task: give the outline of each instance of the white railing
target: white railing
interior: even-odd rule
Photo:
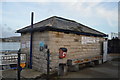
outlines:
[[[0,55],[0,65],[6,65],[13,64],[17,64],[18,58],[18,54],[13,54],[9,55]],[[21,63],[25,63],[26,61],[26,55],[25,54],[21,54]]]

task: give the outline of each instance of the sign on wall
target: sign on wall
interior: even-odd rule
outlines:
[[[42,41],[40,41],[40,46],[43,47],[44,47],[45,43]]]
[[[21,48],[25,48],[25,42],[22,42],[21,44]]]
[[[21,48],[30,48],[30,41],[25,41],[21,43]]]
[[[26,48],[30,48],[30,41],[26,41]]]
[[[90,37],[84,36],[82,36],[81,40],[81,44],[85,44],[94,43],[98,43],[100,41],[99,38]]]

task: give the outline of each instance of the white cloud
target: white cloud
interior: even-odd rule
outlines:
[[[2,3],[0,3],[0,37],[2,37],[2,30],[1,32],[2,29],[2,25],[1,27],[2,21]]]
[[[66,9],[64,10],[68,10],[69,14],[70,16],[70,14],[74,16],[75,16],[75,14],[80,17],[83,17],[90,20],[90,19],[93,20],[98,20],[98,18],[100,22],[100,20],[104,22],[104,21],[108,22],[105,24],[107,24],[111,27],[117,27],[117,24],[116,24],[118,21],[118,14],[117,9],[113,9],[113,10],[106,9],[106,5],[107,6],[110,4],[103,5],[105,6],[101,6],[99,5],[103,3],[99,2],[77,2],[71,3],[72,2],[68,3],[61,3],[61,7],[62,6]],[[95,24],[99,25],[103,22],[95,23],[96,22],[90,24]]]
[[[46,7],[42,10],[42,14],[43,15],[39,14],[41,10],[39,10],[39,6],[36,7],[30,6],[30,8],[28,8],[28,9],[24,11],[24,6],[22,6],[22,10],[25,12],[23,13],[20,12],[22,12],[21,10],[19,11],[18,9],[17,13],[20,13],[22,14],[21,15],[25,14],[25,15],[29,13],[31,10],[35,10],[37,12],[36,15],[39,15],[37,14],[41,15],[40,18],[45,18],[41,16],[44,15],[46,16],[44,17],[47,17],[52,14],[53,15],[58,15],[66,17],[64,18],[70,17],[67,19],[71,18],[76,20],[75,21],[81,22],[79,21],[81,17],[82,18],[85,19],[80,21],[82,21],[82,23],[86,18],[86,21],[88,20],[88,22],[87,22],[83,22],[86,23],[85,26],[86,24],[91,25],[91,24],[96,26],[97,25],[98,25],[102,27],[104,27],[100,25],[103,24],[101,23],[105,21],[109,26],[106,27],[112,26],[113,27],[118,25],[116,24],[118,15],[117,12],[118,14],[117,10],[109,10],[105,8],[107,7],[103,6],[99,6],[99,4],[104,0],[97,0],[99,2],[94,2],[96,0],[92,0],[94,1],[92,2],[87,2],[87,0],[82,0],[82,2],[81,2],[78,0],[73,0],[75,1],[71,0],[72,1],[74,2],[67,1],[69,0],[64,0],[65,1],[67,2],[60,2],[58,7],[60,7],[58,8],[62,10],[57,10],[56,11],[57,7],[52,7],[52,9],[50,5],[50,9],[48,4],[52,5],[51,4],[52,1],[46,0],[40,0],[43,2],[43,1],[48,3],[37,3],[37,4],[41,5],[39,4],[44,4]],[[4,36],[15,35],[13,34],[15,30],[11,30],[12,32],[11,31],[10,33],[8,29],[4,29],[3,33],[7,32],[6,33],[5,35],[4,33]],[[7,13],[7,11],[3,12],[7,15],[12,15],[17,14],[9,11],[9,13]],[[20,22],[21,22],[20,24],[25,25],[23,24],[25,23],[22,23],[22,21],[21,19],[17,20],[13,23],[15,23],[19,24],[19,23]],[[98,23],[94,20],[100,20],[98,19],[104,20]],[[10,18],[6,16],[8,19],[5,21],[12,22],[9,20],[12,18]],[[47,10],[50,10],[50,13],[49,11],[47,15],[43,14],[46,13]],[[79,20],[75,18],[78,17],[79,17]],[[25,0],[26,2],[29,0]],[[38,16],[35,18],[39,18]],[[29,19],[28,17],[26,21]],[[24,0],[19,1],[21,2]],[[34,0],[35,3],[36,0]],[[55,4],[57,3],[52,3]],[[21,4],[16,4],[19,5]],[[7,1],[9,0],[5,0]],[[15,0],[11,0],[13,1]],[[62,1],[64,1],[62,0],[60,0]],[[27,17],[26,15],[25,17]],[[14,18],[16,19],[16,17]],[[24,22],[26,20],[23,21]],[[19,20],[21,20],[21,21],[20,21]],[[29,21],[28,22],[29,24]]]
[[[118,11],[116,10],[108,10],[104,8],[100,7],[96,8],[96,10],[97,14],[101,16],[104,20],[106,20],[111,27],[117,27],[118,24],[116,24],[118,21]]]
[[[19,36],[21,35],[16,33],[15,34],[16,30],[10,27],[8,27],[4,26],[3,28],[2,26],[1,33],[2,33],[0,37],[0,38],[3,37],[8,37],[15,36]]]
[[[103,0],[0,0],[3,2],[118,2],[120,0],[105,0],[107,1]]]

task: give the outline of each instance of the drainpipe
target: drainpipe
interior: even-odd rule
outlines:
[[[33,30],[32,32],[33,28],[33,19],[34,13],[32,11],[31,16],[31,31],[30,44],[30,69],[32,69],[32,44],[33,34]]]

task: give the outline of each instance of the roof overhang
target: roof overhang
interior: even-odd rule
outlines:
[[[108,37],[108,35],[104,34],[103,35],[90,33],[82,32],[70,30],[64,29],[56,28],[52,26],[44,26],[42,27],[30,28],[26,29],[22,29],[15,31],[18,33],[27,33],[36,32],[37,30],[37,32],[50,31],[54,31],[67,33],[71,33],[79,35],[93,36],[98,37]]]

